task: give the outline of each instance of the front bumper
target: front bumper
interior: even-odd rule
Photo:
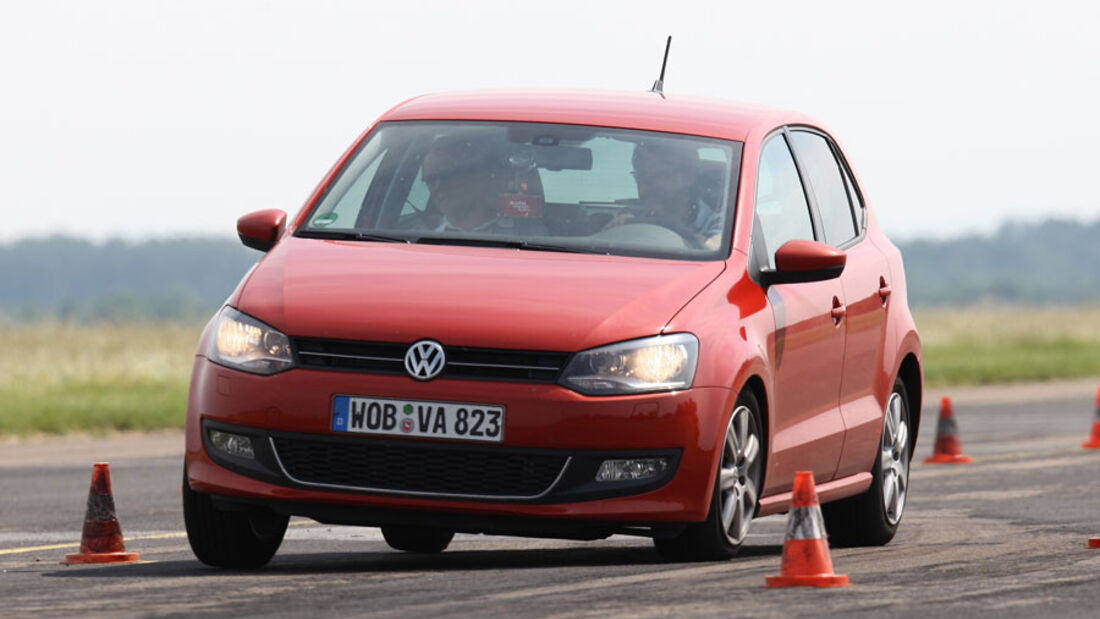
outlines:
[[[272,376],[258,376],[231,370],[196,356],[188,408],[187,459],[189,482],[196,491],[217,495],[222,503],[259,505],[328,522],[379,523],[396,513],[400,522],[408,522],[408,513],[452,522],[456,530],[478,529],[469,522],[504,522],[536,522],[542,519],[585,521],[625,523],[696,522],[705,519],[715,478],[715,455],[726,412],[732,409],[734,393],[723,388],[697,388],[680,392],[597,398],[583,396],[555,385],[457,380],[415,381],[405,377],[296,369]],[[411,399],[492,402],[507,407],[504,442],[490,445],[435,440],[349,436],[331,431],[332,397],[339,393]],[[516,480],[498,481],[476,467],[453,475],[443,466],[443,477],[413,482],[422,468],[441,462],[477,463],[479,457],[490,467],[532,472],[535,464],[556,467],[544,486],[508,488]],[[664,475],[639,482],[594,482],[595,470],[605,458],[664,457],[671,463]],[[227,455],[209,446],[208,428],[249,435],[258,452],[252,461]],[[356,477],[365,466],[358,459],[368,463],[404,463],[382,480]],[[302,451],[306,467],[289,456],[290,450]],[[548,532],[552,527],[539,524],[534,528]]]

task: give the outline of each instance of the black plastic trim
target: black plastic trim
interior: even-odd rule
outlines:
[[[286,487],[361,495],[408,496],[409,492],[393,489],[319,488],[317,484],[299,483],[286,476],[272,447],[271,438],[328,442],[360,446],[374,445],[431,450],[456,450],[474,453],[507,453],[537,456],[557,456],[569,461],[548,492],[529,499],[453,495],[416,491],[417,498],[425,498],[482,502],[498,502],[533,504],[548,504],[589,501],[640,494],[658,489],[668,483],[675,476],[683,451],[677,448],[618,450],[573,450],[518,447],[415,440],[277,432],[203,419],[202,428],[204,446],[208,455],[218,464],[241,475]],[[656,458],[669,458],[669,468],[661,475],[651,479],[637,481],[595,482],[595,475],[601,463],[606,459]],[[230,455],[215,448],[209,440],[210,429],[250,436],[256,458],[248,459]]]
[[[832,267],[814,270],[798,271],[786,271],[782,272],[771,269],[761,269],[758,274],[761,285],[766,287],[777,284],[803,283],[829,280],[839,277],[843,272],[845,264]]]
[[[561,519],[511,515],[498,515],[385,508],[381,507],[286,501],[277,501],[216,495],[210,495],[217,509],[225,511],[261,511],[270,510],[283,515],[305,517],[324,524],[380,527],[392,525],[437,528],[462,533],[551,538],[589,541],[603,539],[615,534],[641,535],[650,537],[669,538],[678,535],[690,523],[684,522],[656,522]]]
[[[443,371],[435,378],[552,384],[557,383],[562,370],[566,367],[572,356],[570,352],[479,348],[443,345],[447,360]],[[317,370],[408,376],[404,363],[404,354],[413,343],[379,342],[302,337],[291,337],[295,367]],[[329,364],[318,359],[331,359]]]

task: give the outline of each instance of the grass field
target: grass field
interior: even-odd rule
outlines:
[[[87,327],[52,324],[0,328],[0,436],[182,427],[192,358],[201,326],[172,324],[125,327]],[[1100,376],[1100,307],[1035,309],[983,307],[979,308],[917,311],[915,315],[924,345],[926,381],[930,385],[960,385],[1092,376]]]
[[[1100,307],[1061,308],[976,307],[963,309],[922,310],[914,313],[923,344],[926,382],[930,385],[961,385],[1043,380],[1092,376],[1100,376]]]
[[[22,435],[36,433],[103,432],[112,430],[182,427],[192,360],[201,326],[172,324],[125,327],[104,326],[92,327],[52,324],[34,325],[0,329],[0,435]]]

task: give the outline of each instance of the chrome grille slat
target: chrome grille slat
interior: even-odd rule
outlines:
[[[448,362],[449,365],[468,367],[478,367],[511,368],[537,370],[545,370],[549,368],[542,366],[514,365],[504,364],[491,364],[481,363],[459,362]]]
[[[341,358],[346,359],[356,359],[382,361],[388,361],[401,362],[402,358],[384,357],[378,357],[359,355],[352,355],[328,353],[308,352],[302,352],[301,355],[315,357]]]

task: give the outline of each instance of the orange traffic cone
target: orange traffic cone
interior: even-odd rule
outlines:
[[[941,401],[941,408],[937,426],[937,434],[932,455],[924,460],[925,463],[968,463],[972,461],[971,457],[962,454],[961,446],[957,437],[957,425],[953,415],[953,410],[950,398],[945,396]]]
[[[766,577],[766,588],[801,586],[830,587],[850,585],[848,576],[834,574],[826,538],[824,523],[817,496],[812,472],[802,471],[795,473],[792,503],[789,513],[786,537],[783,551],[780,575],[770,575]]]
[[[1100,388],[1098,388],[1096,402],[1096,414],[1094,423],[1092,429],[1091,437],[1089,441],[1082,444],[1082,447],[1088,449],[1096,449],[1100,448]]]
[[[138,553],[126,553],[120,526],[116,517],[110,479],[108,463],[95,463],[93,469],[93,475],[87,502],[87,508],[79,553],[67,555],[64,564],[113,563],[131,563],[139,560]]]

